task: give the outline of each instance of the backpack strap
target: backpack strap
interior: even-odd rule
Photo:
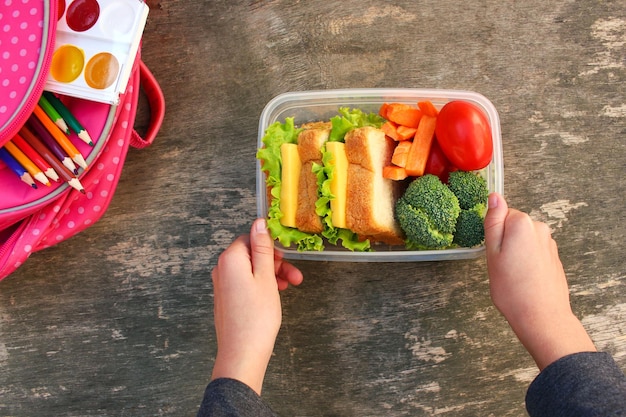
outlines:
[[[163,93],[158,82],[152,73],[148,68],[143,61],[139,61],[140,73],[140,81],[141,87],[146,95],[150,109],[150,122],[146,134],[142,137],[134,128],[130,140],[130,146],[140,149],[150,145],[154,140],[161,127],[164,118],[165,110],[165,102]]]

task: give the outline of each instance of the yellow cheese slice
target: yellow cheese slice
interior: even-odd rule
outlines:
[[[286,143],[281,145],[281,156],[282,162],[281,177],[280,209],[284,216],[279,221],[283,226],[296,228],[296,214],[298,198],[298,190],[301,167],[301,162],[298,151],[298,144]]]
[[[342,228],[346,228],[346,216],[347,184],[348,162],[345,150],[345,144],[341,142],[326,142],[326,148],[332,155],[333,174],[330,185],[331,192],[335,198],[330,201],[332,223],[334,227]]]

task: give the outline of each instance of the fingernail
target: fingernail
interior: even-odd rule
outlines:
[[[267,234],[268,232],[266,219],[262,218],[257,220],[254,225],[255,227],[255,231],[260,234]]]
[[[489,208],[496,208],[498,205],[498,195],[495,193],[493,193],[489,195],[489,199],[488,202]]]

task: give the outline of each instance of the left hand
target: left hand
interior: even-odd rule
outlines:
[[[299,285],[303,279],[302,273],[294,266],[282,260],[278,253],[274,250],[273,241],[268,233],[264,219],[257,219],[252,226],[250,235],[239,236],[220,256],[212,274],[214,289],[214,311],[218,348],[212,379],[223,377],[236,379],[246,384],[260,394],[264,377],[281,323],[282,316],[279,290],[287,289],[289,285]]]

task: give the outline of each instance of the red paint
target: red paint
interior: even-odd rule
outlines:
[[[93,26],[97,21],[100,14],[100,8],[97,0],[76,0],[70,4],[67,10],[66,18],[68,26],[73,30],[77,32],[82,32],[87,30]]]
[[[60,20],[64,14],[66,5],[65,0],[59,0],[58,3],[58,19],[56,20]]]

